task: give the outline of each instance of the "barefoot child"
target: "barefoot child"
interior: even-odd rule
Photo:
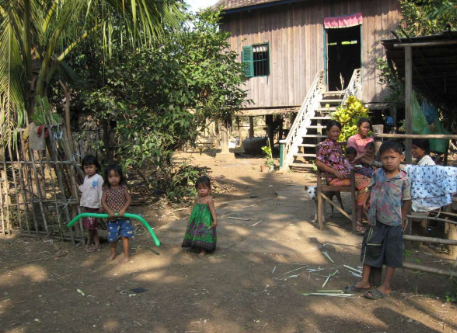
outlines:
[[[108,240],[110,244],[110,254],[108,261],[114,260],[116,256],[116,248],[119,237],[121,236],[124,253],[123,263],[129,262],[129,238],[133,237],[133,227],[130,219],[123,217],[131,202],[131,197],[129,193],[121,167],[115,163],[107,167],[105,171],[105,181],[106,185],[103,188],[102,204],[104,208],[109,215],[108,226]],[[116,218],[115,213],[119,213]]]
[[[79,186],[79,189],[82,193],[80,202],[80,206],[82,207],[84,212],[95,213],[99,213],[101,209],[102,187],[104,182],[102,177],[96,172],[100,171],[100,165],[95,156],[91,155],[86,155],[82,161],[82,165],[85,175],[83,184]],[[86,252],[93,252],[101,249],[98,233],[98,221],[96,218],[86,217],[83,220],[84,228],[88,230],[88,241],[86,245]],[[93,239],[94,241],[94,246],[91,246]]]
[[[402,154],[402,144],[396,141],[389,140],[384,142],[379,149],[383,167],[374,173],[370,184],[371,192],[371,199],[368,216],[369,227],[364,236],[362,245],[361,260],[363,264],[362,280],[354,285],[346,287],[344,292],[351,293],[358,291],[365,291],[365,297],[375,300],[388,297],[392,291],[390,286],[390,282],[396,268],[401,268],[403,263],[403,240],[402,233],[405,226],[404,222],[411,202],[410,190],[411,184],[406,173],[399,168],[400,164],[404,158]],[[384,282],[376,289],[372,289],[369,280],[371,267],[381,267],[386,264],[386,273]]]
[[[211,190],[210,180],[207,176],[203,176],[198,178],[195,186],[198,193],[185,234],[182,246],[200,250],[199,256],[204,256],[208,252],[213,252],[216,248],[217,236],[216,234],[217,218],[215,210],[213,198],[209,195]]]

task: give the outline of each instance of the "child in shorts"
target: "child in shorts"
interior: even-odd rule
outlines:
[[[85,213],[99,213],[101,209],[102,188],[104,182],[102,177],[98,173],[100,170],[100,165],[96,157],[92,155],[86,155],[82,161],[82,166],[85,176],[83,184],[78,188],[82,192],[80,201],[80,205]],[[98,232],[99,225],[98,224],[98,219],[91,217],[84,217],[83,222],[84,227],[88,232],[88,240],[86,246],[86,252],[92,252],[100,250],[101,248]],[[94,245],[92,246],[92,240],[94,241]]]
[[[403,264],[403,231],[405,227],[405,219],[411,203],[411,197],[410,193],[411,183],[404,171],[399,168],[404,158],[402,144],[397,141],[389,140],[382,144],[379,150],[383,167],[374,172],[369,187],[371,189],[370,204],[368,215],[368,221],[369,227],[365,233],[362,245],[361,258],[363,265],[362,280],[356,284],[346,287],[344,291],[348,293],[353,293],[359,291],[365,291],[365,297],[375,300],[388,297],[392,291],[390,286],[390,282],[396,268],[401,268]],[[372,289],[369,280],[371,267],[381,267],[386,264],[386,273],[384,281],[377,289]]]
[[[109,215],[108,226],[108,240],[110,244],[110,254],[108,261],[114,260],[116,256],[116,248],[119,237],[122,239],[122,243],[124,252],[123,264],[129,261],[129,240],[133,235],[133,227],[130,219],[123,217],[131,202],[131,197],[126,184],[125,178],[123,174],[121,166],[116,164],[111,164],[105,170],[105,186],[103,187],[102,204],[104,208]]]

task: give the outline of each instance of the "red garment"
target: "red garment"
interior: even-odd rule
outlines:
[[[99,228],[98,224],[98,220],[97,218],[89,217],[85,217],[83,220],[83,224],[85,229],[90,230],[96,230]],[[99,213],[99,209],[97,208],[83,207],[84,212],[93,213]]]
[[[123,185],[121,185],[115,188],[112,188],[107,185],[103,186],[103,190],[106,194],[106,203],[109,209],[116,213],[120,211],[125,205],[127,201],[127,198],[126,193],[128,193],[128,191],[127,186]]]
[[[46,128],[45,127],[45,125],[42,125],[38,127],[37,132],[38,137],[41,137],[42,131],[43,133],[43,129],[44,127],[45,129],[45,137],[46,139],[49,135],[49,130]]]

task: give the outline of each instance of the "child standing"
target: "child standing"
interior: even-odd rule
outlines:
[[[195,185],[198,193],[187,227],[182,245],[182,247],[188,247],[200,250],[199,257],[205,256],[207,252],[213,252],[216,248],[217,237],[216,233],[217,219],[213,198],[209,195],[211,189],[210,180],[207,176],[203,176],[198,178]]]
[[[106,184],[103,188],[102,204],[104,208],[109,215],[108,226],[108,240],[110,244],[110,254],[108,261],[114,260],[116,256],[116,248],[119,237],[121,236],[124,253],[123,263],[129,262],[129,240],[133,235],[133,227],[130,219],[123,217],[131,203],[131,199],[122,170],[121,165],[113,164],[107,167],[105,171],[105,180]]]
[[[404,158],[402,154],[403,150],[401,143],[391,140],[383,142],[379,150],[383,167],[374,173],[370,184],[371,192],[371,199],[368,217],[369,228],[365,233],[362,245],[361,260],[363,264],[362,280],[354,285],[346,287],[345,292],[352,293],[356,291],[365,291],[365,297],[375,300],[390,296],[391,291],[390,282],[396,268],[401,268],[403,264],[403,240],[402,233],[405,226],[404,222],[411,203],[410,189],[411,185],[406,173],[399,168],[400,164]],[[384,282],[376,289],[372,289],[369,280],[371,267],[381,267],[386,264],[386,274]]]
[[[95,213],[99,213],[101,209],[102,187],[104,182],[102,177],[96,172],[100,171],[100,165],[95,156],[91,155],[86,155],[82,161],[82,165],[85,175],[83,184],[79,186],[79,189],[82,193],[80,201],[80,205],[83,209],[84,212]],[[93,252],[101,249],[98,233],[98,221],[96,218],[86,217],[83,221],[84,228],[88,230],[88,242],[86,246],[86,252]],[[94,240],[94,246],[91,246],[92,240]]]

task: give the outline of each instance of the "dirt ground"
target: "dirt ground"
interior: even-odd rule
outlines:
[[[132,212],[141,213],[151,223],[163,245],[156,247],[141,225],[135,225],[136,235],[132,243],[132,257],[128,264],[120,264],[122,253],[111,263],[105,262],[109,249],[105,242],[100,252],[87,254],[81,246],[49,239],[13,238],[0,239],[0,331],[9,333],[26,332],[173,332],[186,333],[212,332],[297,332],[457,332],[457,305],[445,301],[445,295],[452,287],[451,280],[441,277],[398,269],[393,279],[394,294],[386,300],[370,301],[358,295],[348,298],[301,295],[321,289],[329,274],[337,272],[328,282],[324,289],[339,289],[358,280],[344,265],[358,268],[361,238],[350,233],[350,222],[338,214],[329,218],[330,210],[328,206],[326,230],[321,231],[310,222],[314,212],[314,202],[305,196],[303,185],[312,183],[313,175],[308,173],[259,173],[263,159],[241,158],[225,162],[216,162],[212,154],[194,154],[194,163],[211,169],[210,176],[225,188],[225,193],[215,196],[218,218],[218,250],[202,259],[180,247],[190,209],[185,207],[159,210],[148,207],[133,207]],[[446,269],[452,261],[445,255],[437,253],[424,246],[413,251],[407,260]],[[137,294],[132,289],[141,287],[147,290]],[[349,199],[344,197],[346,211],[350,208]]]

